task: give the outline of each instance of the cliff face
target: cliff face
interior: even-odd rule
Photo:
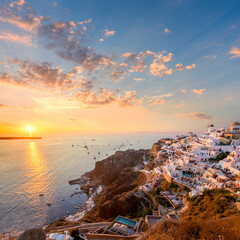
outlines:
[[[133,167],[143,163],[144,151],[130,150],[125,151],[118,151],[113,155],[101,161],[96,162],[94,170],[90,172],[90,177],[93,184],[93,181],[96,185],[101,184],[105,185],[104,189],[95,200],[95,206],[90,212],[86,213],[84,220],[88,221],[105,220],[114,218],[119,215],[124,215],[135,214],[138,212],[143,212],[144,204],[139,204],[144,201],[142,200],[142,196],[140,196],[134,192],[139,186],[145,183],[146,179],[145,175],[143,173],[134,171]]]
[[[116,180],[104,188],[104,189],[97,198],[95,202],[96,206],[89,212],[84,216],[88,219],[101,220],[106,220],[114,218],[119,215],[128,215],[135,214],[143,211],[143,203],[141,206],[140,202],[142,201],[141,196],[139,196],[133,191],[139,186],[145,183],[146,179],[145,175],[140,172],[136,172],[129,169],[130,168],[124,168],[118,176]]]
[[[128,150],[126,151],[118,151],[113,155],[101,161],[96,162],[94,170],[90,172],[90,176],[91,180],[97,180],[95,179],[101,180],[104,185],[108,185],[110,184],[117,179],[122,170],[122,169],[135,166],[136,165],[143,162],[143,157],[144,153],[140,151],[134,150]]]
[[[141,199],[139,197],[135,196],[133,192],[130,192],[124,195],[115,195],[113,199],[107,201],[102,204],[99,209],[99,216],[104,219],[107,219],[114,218],[119,215],[131,215],[131,213],[136,213],[142,210],[139,209],[140,205],[140,201]]]
[[[150,153],[156,156],[159,150],[161,150],[162,144],[163,144],[163,140],[159,140],[158,142],[153,144],[152,148],[150,149]]]

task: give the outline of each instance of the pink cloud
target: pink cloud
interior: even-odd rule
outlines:
[[[165,28],[164,31],[166,33],[170,33],[171,31],[167,28]]]
[[[193,89],[192,92],[197,93],[195,94],[201,95],[207,90],[205,89]]]
[[[240,48],[236,47],[232,47],[230,51],[229,50],[229,54],[233,55],[231,57],[231,59],[235,58],[239,58],[240,56]]]
[[[163,105],[165,103],[165,99],[156,99],[155,101],[150,104],[151,105]]]
[[[210,120],[214,118],[210,116],[205,113],[201,112],[191,112],[189,113],[176,113],[175,115],[179,118],[189,119],[200,120]]]
[[[196,65],[194,64],[190,65],[189,65],[185,67],[188,71],[189,70],[193,68],[195,68]]]
[[[23,36],[15,34],[9,33],[0,33],[0,39],[10,41],[16,43],[28,45],[33,46],[32,42],[31,41],[31,36],[29,35]]]
[[[111,31],[107,29],[106,29],[104,33],[104,35],[108,37],[112,36],[117,32],[115,31]]]
[[[19,0],[15,2],[12,2],[8,5],[11,7],[15,6],[13,5],[22,6],[25,2],[25,0]]]

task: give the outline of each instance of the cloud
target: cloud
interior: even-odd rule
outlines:
[[[31,41],[31,36],[29,35],[23,36],[15,34],[9,33],[0,33],[0,39],[10,41],[16,43],[23,44],[31,46],[33,46],[32,42]]]
[[[134,81],[144,81],[146,79],[140,78],[133,78]]]
[[[123,57],[127,59],[128,61],[135,62],[137,61],[137,57],[138,57],[137,53],[133,53],[128,52],[124,53],[123,52],[122,57]]]
[[[237,25],[231,25],[231,27],[229,28],[233,29],[237,28]]]
[[[26,2],[23,0],[19,0],[15,2],[11,2],[9,5],[10,7],[14,7],[14,5],[21,6]]]
[[[201,95],[207,90],[205,89],[193,89],[192,92],[197,93],[195,94]]]
[[[163,54],[164,52],[158,55],[156,59],[154,59],[152,63],[149,67],[150,71],[151,74],[155,76],[162,77],[164,76],[171,75],[173,70],[172,69],[168,69],[165,63],[171,61],[173,55],[172,53],[168,53],[170,54],[164,56]]]
[[[103,42],[104,40],[105,39],[101,38],[100,37],[99,42]]]
[[[144,61],[140,61],[136,64],[138,65],[132,65],[131,69],[133,73],[134,72],[144,72],[145,68],[146,70],[147,65],[145,65]]]
[[[0,108],[2,108],[9,107],[7,105],[3,104],[0,103]]]
[[[83,28],[83,24],[89,23],[90,20],[82,22],[75,23],[74,21],[69,22],[64,22],[58,21],[53,23],[43,24],[39,26],[37,30],[37,34],[40,38],[40,43],[46,47],[47,49],[51,49],[57,55],[66,61],[70,61],[82,66],[85,70],[91,72],[98,69],[106,59],[111,60],[111,58],[107,56],[101,54],[97,54],[95,50],[85,45],[87,41],[87,37],[86,32]],[[75,34],[71,34],[72,31]]]
[[[240,48],[236,47],[232,47],[230,51],[229,50],[229,54],[233,55],[231,57],[231,59],[235,58],[239,58],[240,56]]]
[[[155,55],[155,53],[149,50],[148,50],[144,52],[146,53],[144,54],[149,55]]]
[[[107,29],[106,29],[104,33],[104,35],[108,37],[112,36],[117,32],[115,31],[111,31]]]
[[[26,31],[33,31],[41,22],[41,21],[45,18],[41,16],[37,16],[36,12],[29,6],[18,12],[20,14],[18,15],[8,7],[6,6],[1,6],[0,13],[0,21],[9,23],[14,25]]]
[[[129,65],[125,63],[120,63],[120,66],[123,67],[127,67]]]
[[[164,94],[150,97],[151,98],[169,98],[173,96],[173,93],[166,93],[168,94]]]
[[[98,106],[100,106],[112,104],[116,104],[121,107],[127,107],[135,105],[137,102],[136,96],[136,92],[134,91],[126,91],[124,95],[119,94],[115,95],[116,92],[112,91],[102,91],[98,94],[94,91],[84,91],[76,94],[75,97],[83,106],[83,107],[90,108],[94,108]]]
[[[157,99],[151,103],[149,104],[152,105],[163,105],[165,103],[165,99]]]
[[[0,108],[7,108],[20,109],[29,110],[33,110],[37,108],[30,106],[14,106],[2,104],[0,102]]]
[[[183,89],[180,91],[185,94],[186,92],[187,94],[187,90]]]
[[[189,70],[193,68],[195,68],[195,64],[191,64],[193,65],[189,65],[185,67],[188,71]]]
[[[57,90],[64,91],[75,88],[80,87],[85,87],[88,82],[81,76],[78,74],[82,72],[81,67],[76,67],[72,68],[69,72],[64,72],[58,67],[53,66],[51,63],[45,62],[39,62],[23,61],[16,59],[9,59],[9,63],[12,64],[12,68],[17,67],[16,71],[19,74],[14,75],[10,75],[5,72],[0,72],[0,82],[26,87],[33,89],[36,89],[44,91],[52,91]]]
[[[163,94],[155,96],[148,97],[147,100],[148,98],[148,103],[151,105],[162,105],[164,104],[166,100],[163,98],[171,98],[173,95],[173,93],[166,93],[168,94]]]
[[[167,28],[165,28],[164,31],[166,33],[170,33],[171,31]]]
[[[184,68],[183,64],[179,63],[177,64],[176,65],[176,69],[179,71],[183,70]]]
[[[189,113],[180,113],[174,114],[179,118],[189,119],[200,120],[210,120],[214,118],[202,112],[191,112]]]
[[[123,75],[126,75],[126,71],[124,70],[116,70],[118,71],[113,71],[110,76],[111,79],[117,81],[120,79],[124,79]]]

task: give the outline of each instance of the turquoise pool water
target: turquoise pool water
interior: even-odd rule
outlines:
[[[185,173],[183,173],[181,174],[185,177],[189,177],[189,175]]]
[[[120,222],[121,223],[129,225],[133,227],[137,226],[136,225],[136,221],[129,219],[119,216],[120,217],[117,217],[116,221]]]

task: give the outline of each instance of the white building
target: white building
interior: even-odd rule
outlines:
[[[213,124],[212,124],[208,126],[208,133],[211,133],[215,131],[215,128]]]
[[[240,123],[238,122],[233,122],[230,126],[230,131],[236,133],[240,133]]]

